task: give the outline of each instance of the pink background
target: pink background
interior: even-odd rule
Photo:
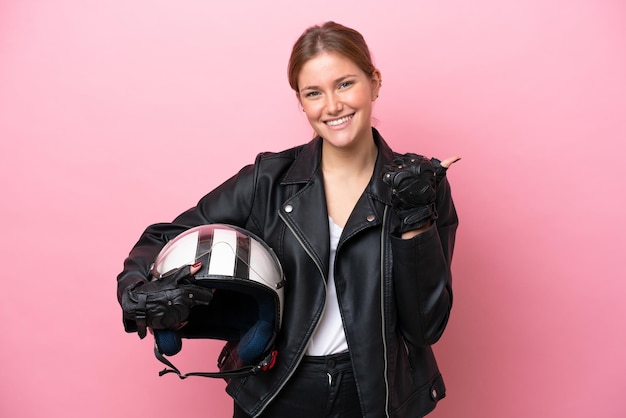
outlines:
[[[108,0],[0,1],[0,143],[2,295],[0,306],[0,417],[228,417],[231,407],[221,381],[196,378],[181,381],[172,376],[158,377],[159,364],[152,356],[151,340],[124,333],[115,294],[115,277],[128,250],[147,224],[171,219],[262,151],[278,150],[307,141],[312,133],[286,82],[286,64],[292,43],[308,25],[332,19],[359,29],[369,43],[385,81],[375,110],[376,124],[394,149],[444,157],[459,153],[463,158],[449,173],[461,221],[454,263],[455,304],[449,328],[435,348],[448,386],[448,395],[432,417],[626,417],[626,264],[624,260],[625,190],[622,172],[626,135],[626,3],[620,0],[439,1],[367,2],[362,0],[301,2]],[[220,343],[185,344],[185,351],[174,359],[186,370],[212,370]]]

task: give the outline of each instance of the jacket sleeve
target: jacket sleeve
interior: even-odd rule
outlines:
[[[254,194],[255,172],[256,165],[249,165],[240,170],[239,173],[229,179],[201,199],[196,206],[179,215],[170,223],[160,223],[151,225],[146,228],[124,262],[123,270],[117,277],[117,300],[121,304],[122,296],[127,288],[149,280],[151,266],[157,256],[166,243],[187,229],[200,225],[214,223],[224,223],[244,227],[248,223]],[[134,321],[123,319],[126,332],[136,332],[136,325]]]
[[[439,340],[447,324],[452,304],[452,288],[451,265],[458,219],[452,199],[448,181],[445,177],[438,187],[436,203],[438,218],[429,229],[410,239],[402,239],[392,235],[391,240],[393,256],[393,271],[394,291],[397,303],[398,321],[402,334],[411,345],[418,346],[431,345]]]

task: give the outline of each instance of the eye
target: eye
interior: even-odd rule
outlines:
[[[354,84],[354,81],[343,81],[343,82],[339,84],[339,89],[344,89],[349,87]]]
[[[307,98],[313,98],[318,96],[321,94],[317,91],[311,91],[305,94],[306,99]]]

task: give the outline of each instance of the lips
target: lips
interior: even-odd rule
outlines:
[[[340,118],[327,121],[323,122],[327,125],[332,127],[340,125],[347,122],[353,118],[354,114],[352,114]]]

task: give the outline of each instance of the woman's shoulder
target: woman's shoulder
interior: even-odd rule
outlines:
[[[260,161],[283,160],[291,160],[295,159],[305,145],[304,144],[296,146],[290,148],[278,151],[264,151],[259,153],[256,159]]]
[[[294,159],[298,157],[305,148],[309,148],[316,149],[319,142],[319,137],[317,137],[306,143],[302,143],[298,145],[285,149],[278,151],[265,151],[258,154],[258,158],[265,160],[278,159]]]
[[[321,139],[318,137],[307,143],[298,145],[281,151],[273,152],[268,151],[258,154],[254,165],[257,178],[260,176],[267,176],[273,178],[280,178],[282,182],[299,182],[309,180],[319,163],[321,150]]]
[[[312,158],[316,155],[319,148],[319,138],[315,138],[307,143],[303,143],[280,151],[265,151],[258,154],[256,160],[256,165],[281,165],[285,164],[290,165],[302,156],[305,158],[310,155]]]

